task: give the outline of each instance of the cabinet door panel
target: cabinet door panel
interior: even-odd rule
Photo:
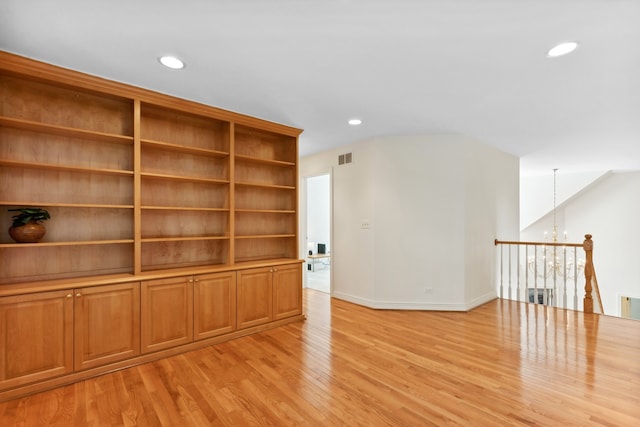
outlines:
[[[274,267],[273,278],[273,283],[274,295],[273,299],[274,311],[274,320],[276,320],[302,314],[302,275],[301,265],[293,265],[291,266],[280,266]]]
[[[189,343],[193,341],[193,281],[191,277],[180,277],[176,278],[164,279],[141,282],[141,324],[142,352],[147,353]]]
[[[227,273],[213,274],[196,276],[194,282],[194,339],[198,340],[215,336],[231,332],[236,329],[236,276],[235,272],[229,272]]]
[[[269,267],[238,271],[237,284],[237,323],[238,329],[241,329],[266,323],[272,320],[272,299],[273,295],[272,286],[272,269]]]
[[[77,289],[75,293],[75,320],[74,324],[75,348],[75,370],[81,370],[133,357],[140,354],[140,291],[139,282],[126,284]]]
[[[65,290],[28,295],[0,298],[0,389],[13,387],[70,373],[73,369],[73,338],[72,334],[73,314],[73,300],[71,290]]]

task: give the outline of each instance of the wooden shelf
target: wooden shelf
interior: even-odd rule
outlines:
[[[287,167],[295,166],[297,164],[294,162],[282,161],[250,156],[236,154],[234,157],[236,161],[241,161],[250,162],[258,164],[262,164],[274,166]]]
[[[212,156],[221,156],[228,155],[230,146],[229,122],[208,116],[195,113],[189,109],[175,109],[141,102],[140,132],[141,138],[145,143],[149,142],[168,150],[184,151]]]
[[[125,239],[123,240],[108,240],[86,241],[55,242],[24,243],[1,243],[0,248],[23,248],[46,247],[78,246],[81,245],[85,246],[92,245],[103,245],[126,244],[134,243],[134,239]]]
[[[166,177],[188,179],[211,180],[225,182],[229,182],[229,162],[228,157],[211,156],[211,151],[207,151],[206,155],[200,154],[201,149],[191,150],[167,150],[156,145],[144,145],[141,150],[141,173],[145,176],[161,176]]]
[[[169,237],[147,238],[142,238],[141,241],[144,242],[160,242],[183,241],[187,241],[210,240],[230,240],[229,236],[197,236],[193,237]]]
[[[271,165],[292,166],[296,164],[297,160],[297,144],[296,138],[278,133],[258,129],[248,126],[236,126],[234,135],[236,144],[235,154],[236,158]]]
[[[265,159],[268,162],[235,162],[235,177],[237,182],[241,183],[265,186],[288,187],[295,187],[297,183],[296,171],[296,167],[285,167],[272,165],[272,161]]]
[[[266,263],[269,262],[276,258],[270,254],[265,255],[257,255],[253,256],[237,257],[235,263],[236,266],[241,267],[244,265],[250,265],[262,262]],[[296,257],[289,258],[283,257],[285,256],[281,256],[276,259],[282,259],[291,262]]]
[[[238,239],[264,239],[283,238],[287,238],[296,237],[296,234],[270,234],[268,235],[236,235],[235,238]]]
[[[35,132],[77,138],[82,138],[105,142],[133,145],[133,136],[112,134],[62,126],[48,124],[8,117],[0,116],[0,126],[8,127]]]
[[[53,75],[49,75],[48,80],[43,77],[47,74],[10,73],[0,76],[0,93],[3,93],[3,117],[50,126],[51,133],[55,134],[68,132],[76,137],[82,135],[91,138],[100,138],[106,135],[108,139],[113,135],[133,137],[133,99],[115,95],[109,91],[92,90],[71,84],[63,84]]]
[[[100,204],[93,204],[71,203],[42,203],[31,201],[0,201],[0,205],[4,206],[37,207],[45,208],[52,207],[86,208],[114,209],[134,209],[134,205],[122,205]]]
[[[163,174],[153,173],[148,173],[144,172],[146,173],[141,173],[141,177],[145,178],[163,180],[181,181],[190,182],[202,183],[221,184],[228,184],[231,182],[228,180],[212,179],[184,176]]]
[[[205,149],[197,147],[192,147],[176,144],[158,141],[142,139],[141,142],[143,146],[146,146],[164,150],[171,151],[187,153],[205,156],[214,157],[218,157],[223,158],[229,156],[230,153],[216,150]]]
[[[141,210],[155,210],[178,211],[194,211],[217,212],[229,212],[230,210],[226,208],[208,208],[188,207],[184,207],[162,206],[141,206]]]
[[[148,178],[143,180],[140,202],[141,206],[185,208],[185,210],[193,210],[202,208],[229,209],[230,189],[230,185],[220,185],[225,183],[210,182],[206,181],[172,180],[168,179],[164,180]]]
[[[240,209],[236,208],[234,212],[241,213],[259,213],[257,214],[264,213],[286,214],[294,214],[297,212],[294,210],[289,210],[267,209]]]
[[[260,188],[271,189],[294,190],[297,188],[294,186],[274,185],[270,184],[266,184],[254,182],[240,182],[236,181],[235,184],[237,186],[255,187]]]
[[[289,188],[284,189],[279,188],[256,186],[247,186],[238,185],[234,186],[235,204],[236,210],[240,209],[255,210],[274,210],[295,211],[297,208],[297,192],[293,191]]]
[[[110,175],[133,176],[134,172],[130,171],[110,169],[92,168],[81,167],[61,165],[45,163],[32,162],[16,161],[5,159],[0,159],[0,165],[9,167],[20,168],[24,168],[42,170],[62,171],[78,173]]]
[[[142,240],[142,251],[141,270],[143,271],[189,267],[215,265],[224,265],[229,264],[228,255],[230,243],[230,238],[213,238],[205,239],[198,237],[199,238],[153,239],[148,241]]]

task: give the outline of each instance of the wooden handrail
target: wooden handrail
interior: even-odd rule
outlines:
[[[504,241],[495,239],[494,243],[497,247],[498,244],[524,245],[535,246],[545,246],[566,247],[583,247],[585,243],[569,243],[537,242],[515,241]]]

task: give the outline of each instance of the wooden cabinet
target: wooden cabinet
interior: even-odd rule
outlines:
[[[141,285],[141,332],[142,352],[147,353],[190,343],[193,339],[193,280],[190,276],[144,281]]]
[[[273,278],[273,316],[274,320],[278,320],[302,314],[302,289],[301,285],[302,279],[302,269],[301,264],[295,264],[293,265],[286,265],[274,267]]]
[[[239,271],[237,281],[237,323],[238,329],[242,329],[267,323],[271,321],[273,317],[273,271],[272,267],[265,267]]]
[[[34,391],[33,383],[64,384],[65,375],[90,372],[111,366],[125,367],[124,362],[139,363],[153,359],[147,358],[180,347],[186,349],[197,348],[198,343],[216,342],[238,336],[238,332],[252,328],[261,330],[270,323],[290,318],[302,320],[301,276],[301,263],[277,263],[272,266],[227,271],[189,276],[182,276],[98,286],[83,286],[55,291],[0,297],[0,399],[19,396],[16,391],[23,387]]]
[[[238,303],[237,307],[238,319],[238,329],[264,324],[274,320],[278,320],[302,314],[301,267],[300,263],[292,265],[282,265],[238,271]]]
[[[140,303],[138,282],[116,285],[71,289],[0,298],[0,366],[0,389],[60,376],[68,373],[134,357],[140,353],[140,330],[139,323]]]
[[[194,339],[199,340],[217,336],[236,331],[236,272],[226,272],[196,276],[194,280]]]
[[[63,290],[0,298],[0,389],[5,389],[66,374],[73,371],[73,295],[71,290]]]
[[[17,395],[17,389],[36,382],[63,384],[66,375],[77,378],[151,359],[160,354],[175,354],[178,346],[187,349],[268,328],[268,323],[282,324],[284,319],[301,319],[301,270],[298,258],[298,138],[301,130],[41,63],[0,51],[0,334],[0,399]],[[47,232],[41,243],[15,244],[8,234],[13,208],[38,207],[48,210],[52,218],[45,223]]]
[[[232,332],[236,329],[236,272],[226,272],[148,281],[142,282],[142,351],[146,353],[165,349]]]
[[[75,341],[74,364],[76,370],[82,370],[134,357],[140,354],[140,287],[138,282],[114,285],[74,289],[74,337]]]

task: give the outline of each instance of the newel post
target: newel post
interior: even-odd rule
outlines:
[[[592,283],[593,271],[593,257],[592,259],[593,246],[592,235],[586,233],[583,243],[583,247],[586,256],[586,260],[584,269],[585,281],[585,294],[583,302],[583,308],[584,312],[589,313],[593,313]]]

